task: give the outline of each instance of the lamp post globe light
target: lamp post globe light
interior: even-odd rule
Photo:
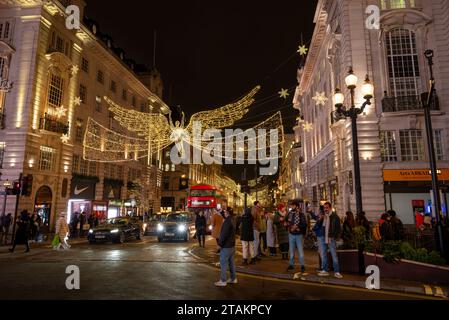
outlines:
[[[360,160],[358,143],[357,122],[358,115],[362,114],[367,105],[371,105],[371,100],[374,94],[374,87],[370,81],[368,74],[361,89],[365,101],[359,109],[355,105],[355,90],[357,87],[358,79],[351,67],[348,75],[345,79],[346,86],[350,91],[350,97],[351,99],[349,107],[343,107],[345,96],[341,93],[339,88],[336,89],[333,98],[334,105],[335,105],[337,114],[346,118],[351,118],[352,128],[352,142],[353,152],[354,174],[354,178],[356,201],[356,213],[358,214],[363,211],[361,182],[360,169]]]

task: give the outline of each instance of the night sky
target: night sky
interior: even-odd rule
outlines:
[[[161,72],[165,87],[164,99],[171,108],[180,105],[188,116],[197,111],[221,106],[239,99],[259,83],[263,88],[256,97],[256,102],[252,110],[241,123],[242,128],[255,124],[269,117],[279,109],[283,113],[285,131],[290,133],[295,121],[296,114],[291,102],[296,84],[296,75],[297,69],[303,61],[296,51],[301,41],[309,46],[314,26],[313,21],[317,0],[270,1],[270,2],[240,0],[214,1],[155,1],[127,0],[118,5],[115,1],[105,0],[85,0],[88,4],[86,15],[99,23],[101,33],[110,35],[114,40],[114,45],[123,48],[127,56],[151,68],[153,64],[153,29],[157,31],[156,67]],[[286,100],[276,97],[281,88],[289,88],[291,96]]]

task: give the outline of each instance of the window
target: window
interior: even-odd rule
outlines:
[[[132,98],[132,106],[135,107],[136,107],[136,98],[134,95]]]
[[[96,96],[95,101],[95,109],[97,112],[101,112],[102,110],[102,100],[101,96]]]
[[[170,190],[170,186],[169,179],[167,178],[163,178],[163,190],[167,191]]]
[[[81,143],[83,140],[83,120],[78,118],[76,121],[75,134],[75,138],[76,142],[77,142]]]
[[[117,179],[122,180],[123,180],[124,171],[123,166],[117,166]]]
[[[80,83],[79,91],[79,95],[82,102],[82,103],[86,103],[87,99],[87,90],[86,86],[85,86],[81,84]]]
[[[381,156],[383,162],[389,162],[396,161],[398,160],[397,156],[396,137],[396,132],[392,131],[381,131],[380,134]]]
[[[170,171],[170,165],[169,164],[165,164],[165,170],[166,172]]]
[[[437,129],[439,130],[434,130],[434,142],[436,158],[438,161],[442,161],[444,160],[443,143],[442,138],[443,134],[443,130],[441,129]]]
[[[143,101],[140,105],[140,111],[142,112],[146,112],[146,105]]]
[[[172,164],[171,167],[171,171],[174,172],[176,171],[176,167],[175,164]]]
[[[5,142],[0,142],[0,169],[3,168],[4,155],[6,146]]]
[[[415,5],[415,0],[381,0],[381,5],[383,10],[388,9],[398,9],[409,8],[413,8],[417,5]]]
[[[9,67],[7,63],[9,61],[6,58],[0,57],[0,78],[4,80],[8,78],[8,69]]]
[[[386,34],[387,60],[388,63],[390,95],[397,97],[419,96],[421,89],[421,83],[417,49],[416,42],[415,33],[409,30],[403,29],[394,29]],[[416,106],[412,106],[411,107],[416,108]]]
[[[89,162],[89,176],[97,176],[98,174],[98,167],[96,162]]]
[[[87,59],[83,58],[82,59],[81,68],[84,72],[88,73],[89,71],[89,61]]]
[[[49,51],[52,52],[59,52],[64,54],[70,58],[71,52],[71,47],[69,42],[65,40],[62,36],[53,31],[50,37]]]
[[[422,130],[401,130],[400,133],[400,139],[401,149],[402,161],[417,161],[424,160],[423,143]]]
[[[53,169],[56,151],[55,149],[49,147],[41,146],[40,148],[39,169],[39,170],[44,171],[52,171]]]
[[[97,74],[97,81],[102,84],[104,84],[104,72],[100,70],[99,70]]]
[[[127,91],[128,90],[124,89],[122,91],[122,99],[126,101],[127,101]]]
[[[63,90],[64,80],[60,76],[55,74],[51,74],[50,77],[49,94],[48,98],[48,102],[52,107],[57,108],[61,106],[62,105],[63,97]]]
[[[80,162],[79,174],[85,176],[87,176],[88,175],[88,171],[89,163],[87,160],[81,159]]]
[[[0,39],[5,40],[9,39],[11,35],[11,31],[12,21],[5,20],[1,20],[3,21],[0,21]]]
[[[113,80],[111,80],[110,85],[110,90],[115,93],[116,92],[117,88],[116,82]]]
[[[79,172],[80,156],[74,154],[72,158],[72,173],[76,173],[75,174]]]

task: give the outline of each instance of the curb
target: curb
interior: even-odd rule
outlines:
[[[288,280],[311,283],[324,284],[339,286],[360,288],[368,290],[364,282],[351,280],[339,279],[335,279],[331,277],[323,277],[323,278],[313,274],[308,274],[302,277],[301,278],[300,273],[290,274],[269,272],[245,268],[246,267],[236,266],[236,272],[251,275],[277,279]],[[431,296],[442,299],[448,299],[449,291],[444,292],[441,288],[437,287],[437,293],[428,293],[426,288],[424,285],[417,287],[406,286],[400,287],[385,285],[383,285],[381,280],[381,286],[380,290],[385,291],[417,295]],[[218,269],[216,262],[212,262],[210,258],[206,259],[197,255],[193,251],[198,247],[194,246],[186,251],[195,258]]]

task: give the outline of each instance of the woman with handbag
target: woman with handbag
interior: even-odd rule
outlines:
[[[56,233],[55,237],[58,236],[59,238],[59,243],[55,246],[53,248],[54,250],[58,250],[62,247],[66,250],[70,248],[70,246],[67,242],[69,230],[69,227],[67,221],[66,214],[65,212],[61,212],[58,219],[56,223]]]

